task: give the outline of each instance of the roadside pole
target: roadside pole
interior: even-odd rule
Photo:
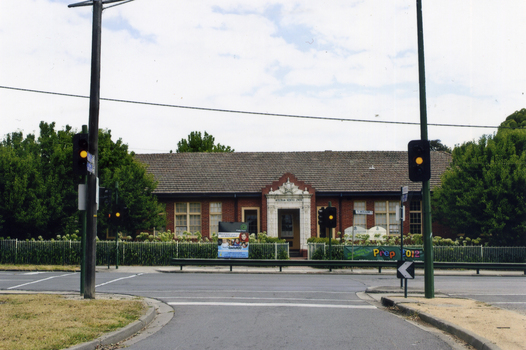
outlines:
[[[427,298],[434,298],[434,286],[433,249],[431,223],[430,186],[429,180],[422,181],[422,198],[423,220],[423,236],[424,246],[425,296]],[[419,82],[420,116],[421,136],[421,140],[428,140],[427,121],[426,91],[425,86],[425,69],[424,50],[423,29],[422,6],[422,0],[416,0],[417,14],[418,50]]]
[[[100,97],[100,78],[102,13],[104,4],[115,3],[120,3],[109,7],[129,2],[133,0],[88,0],[77,3],[68,5],[69,8],[85,6],[93,6],[92,39],[90,91],[88,140],[89,150],[91,157],[91,170],[87,178],[87,224],[85,252],[84,299],[95,299],[95,294],[96,247],[97,229],[97,198],[98,186],[97,182],[98,176],[98,143],[99,121]]]
[[[115,239],[116,245],[115,243],[116,249],[116,269],[118,269],[119,261],[119,257],[118,238],[119,233],[117,229],[115,232]],[[119,194],[118,196],[119,190],[119,182],[117,181],[115,186],[116,192],[116,199],[115,204],[117,208],[119,208],[118,204],[119,198]]]
[[[400,215],[400,260],[405,261],[404,246],[404,201],[404,187],[402,187],[400,193],[401,191],[400,200],[400,208],[398,211],[398,215]],[[401,289],[404,285],[404,281],[405,279],[405,283],[406,297],[407,299],[407,279],[403,278],[400,278],[400,287]]]
[[[87,220],[87,213],[85,209],[80,211],[81,219],[81,229],[82,227],[81,236],[81,249],[80,254],[81,260],[80,269],[81,267],[80,280],[80,294],[83,295],[85,286],[85,273],[86,265],[85,267],[86,259],[85,261],[86,247]],[[82,125],[82,133],[87,135],[88,131],[87,125]],[[82,181],[84,184],[85,189],[87,185],[87,176],[84,175]],[[83,199],[86,199],[85,195]],[[86,205],[86,203],[83,204]]]
[[[401,187],[400,211],[399,209],[400,221],[400,232],[401,236],[400,241],[401,248],[400,246],[401,261],[404,262],[406,256],[404,252],[404,247],[403,242],[404,238],[403,233],[403,224],[405,220],[404,212],[404,203],[407,202],[408,194],[409,190],[408,186]],[[401,287],[404,287],[404,297],[407,298],[407,289],[408,287],[407,282],[407,278],[403,278],[401,281]]]

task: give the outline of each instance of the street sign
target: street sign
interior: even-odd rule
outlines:
[[[399,220],[405,221],[405,212],[406,206],[400,207],[400,205],[396,205],[396,207],[395,212],[396,210],[395,216],[396,214],[395,220],[397,221],[401,221]]]
[[[397,263],[397,278],[412,279],[414,279],[414,262],[412,261],[405,261],[399,260]]]
[[[407,202],[409,190],[409,187],[408,186],[404,186],[403,188],[402,186],[402,201],[401,199],[402,203],[403,203]]]
[[[95,174],[94,160],[94,156],[90,153],[88,151],[88,154],[87,171],[92,174]]]
[[[354,210],[354,214],[357,215],[373,215],[373,211],[363,210]]]

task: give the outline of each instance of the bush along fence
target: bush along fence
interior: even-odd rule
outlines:
[[[218,251],[217,243],[212,242],[206,243],[174,242],[133,242],[97,241],[96,265],[117,265],[169,266],[172,258],[194,258],[217,259]],[[67,265],[80,265],[81,251],[81,241],[34,241],[0,240],[0,264]],[[287,243],[249,243],[249,259],[289,259],[289,247]]]
[[[500,263],[526,263],[526,247],[496,247],[474,246],[433,246],[434,262],[477,262]],[[361,260],[359,253],[354,256],[349,252],[353,251],[357,252],[362,248],[366,247],[373,251],[376,247],[380,253],[388,250],[399,251],[400,246],[360,245],[353,245],[331,244],[331,260],[350,260],[348,259]],[[329,245],[325,243],[308,243],[308,258],[314,260],[329,260]],[[423,246],[419,245],[404,245],[405,252],[422,251]],[[377,254],[378,258],[382,258],[381,254]],[[418,261],[424,259],[414,259]],[[386,258],[382,260],[390,260]]]
[[[153,242],[97,241],[96,265],[124,265],[169,266],[172,258],[186,258],[217,259],[217,243],[213,242],[204,243],[180,242]],[[67,265],[80,265],[81,249],[80,241],[69,240],[55,241],[34,241],[0,240],[0,263],[5,264]],[[526,247],[495,247],[473,246],[434,246],[434,262],[478,262],[501,263],[526,263]],[[249,259],[289,259],[289,252],[287,243],[249,243]],[[312,260],[329,260],[329,245],[324,243],[308,243],[308,257]],[[331,248],[331,260],[361,259],[358,256],[348,256],[353,246],[338,244],[334,242]],[[421,250],[423,246],[415,245],[403,245],[406,250]],[[358,245],[354,244],[354,252],[363,247],[375,248],[373,245]],[[397,246],[389,246],[384,250],[397,248]]]

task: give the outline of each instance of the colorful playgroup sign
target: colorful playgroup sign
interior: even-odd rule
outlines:
[[[400,247],[388,246],[353,246],[344,246],[344,258],[350,260],[350,259],[359,260],[401,260]],[[403,248],[404,260],[411,261],[424,260],[424,254],[423,249]]]
[[[247,223],[220,223],[218,235],[218,258],[248,258],[249,248],[249,235],[247,231]],[[229,232],[220,232],[226,228]]]

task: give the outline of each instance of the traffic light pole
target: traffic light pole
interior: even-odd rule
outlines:
[[[115,232],[115,237],[116,261],[116,269],[118,269],[119,261],[119,253],[118,242],[119,234],[117,229]],[[116,191],[116,204],[118,207],[119,195],[118,197],[119,189],[119,182],[117,181],[115,185]]]
[[[425,286],[425,298],[434,298],[434,278],[433,257],[434,259],[431,224],[430,186],[429,180],[423,180],[422,185],[423,227],[424,255],[424,268],[425,274],[424,278]],[[426,88],[425,87],[425,69],[424,50],[423,29],[422,6],[422,0],[416,0],[417,16],[418,48],[419,83],[420,111],[421,137],[422,140],[428,140],[427,123]]]
[[[85,278],[86,264],[85,266],[86,258],[85,260],[86,254],[86,243],[87,221],[87,215],[86,210],[81,210],[81,225],[82,229],[81,236],[81,263],[80,290],[80,294],[83,295],[85,287]],[[87,135],[88,131],[87,125],[82,125],[82,133]],[[84,185],[87,186],[87,179],[86,175],[82,176]]]
[[[91,66],[91,82],[90,93],[89,116],[89,132],[88,139],[90,152],[93,157],[93,172],[88,174],[88,194],[87,217],[86,256],[85,286],[84,293],[84,299],[91,299],[95,298],[95,281],[96,259],[97,216],[97,207],[96,198],[97,186],[98,164],[98,140],[100,97],[100,73],[101,39],[102,7],[102,0],[93,0],[93,7],[92,49]]]

